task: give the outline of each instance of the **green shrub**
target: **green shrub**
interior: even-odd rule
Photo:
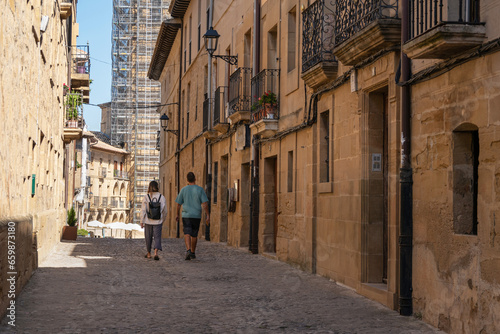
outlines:
[[[77,231],[77,235],[82,236],[86,236],[88,235],[88,231],[84,229],[80,229]]]
[[[77,222],[76,215],[76,213],[73,207],[72,206],[70,210],[68,210],[67,219],[67,224],[70,226],[75,226]]]

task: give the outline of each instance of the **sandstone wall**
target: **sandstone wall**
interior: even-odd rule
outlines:
[[[421,313],[426,321],[448,332],[477,333],[481,332],[492,333],[496,331],[500,322],[499,302],[500,284],[498,277],[500,270],[500,244],[496,236],[499,232],[496,222],[500,200],[498,195],[499,161],[500,119],[498,115],[500,68],[500,54],[496,53],[469,62],[435,79],[413,86],[412,94],[413,123],[412,128],[413,137],[412,162],[414,170],[414,285],[415,311]],[[453,141],[453,131],[465,124],[477,128],[479,136],[478,201],[477,215],[478,221],[477,236],[454,233],[453,150],[458,143]]]
[[[60,240],[60,233],[65,220],[64,197],[64,179],[63,168],[65,149],[62,139],[64,115],[62,89],[63,83],[68,83],[68,67],[66,21],[60,19],[59,6],[57,2],[47,2],[41,6],[41,1],[20,2],[16,1],[0,1],[0,120],[1,135],[0,140],[0,221],[5,222],[13,221],[17,222],[16,236],[17,270],[18,280],[17,291],[21,290],[39,261],[46,256],[54,244]],[[49,21],[45,32],[40,31],[41,16],[49,16]],[[2,242],[0,253],[6,254],[5,244]],[[2,224],[3,241],[5,229]],[[2,261],[2,272],[6,263]],[[2,285],[6,281],[2,275]],[[2,291],[2,302],[5,296]],[[21,219],[16,217],[30,217]]]

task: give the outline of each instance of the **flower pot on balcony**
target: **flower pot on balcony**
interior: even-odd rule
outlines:
[[[85,74],[86,73],[85,70],[85,66],[77,66],[77,73],[81,74]]]
[[[264,117],[267,119],[275,119],[276,109],[277,111],[277,106],[274,104],[269,103],[265,103],[264,106],[265,111],[264,112]]]

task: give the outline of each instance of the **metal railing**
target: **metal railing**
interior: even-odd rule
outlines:
[[[100,196],[94,196],[93,201],[94,201],[94,205],[95,207],[99,207],[100,203]]]
[[[111,207],[114,208],[118,208],[118,199],[116,198],[111,198]]]
[[[333,62],[337,59],[333,56],[334,40],[335,10],[332,0],[318,0],[305,9],[302,14],[303,18],[302,60],[302,72],[305,72],[317,64],[323,62]]]
[[[127,178],[127,172],[122,170],[114,170],[113,173],[114,177],[117,178]]]
[[[220,86],[216,89],[215,93],[214,104],[214,119],[213,123],[214,125],[222,123],[227,123],[226,107],[227,95],[227,87],[225,86]]]
[[[228,116],[236,112],[249,111],[251,110],[251,84],[252,68],[239,68],[230,76],[229,85],[229,114]]]
[[[417,37],[434,28],[445,23],[464,24],[480,24],[480,18],[479,11],[480,9],[479,0],[409,0],[409,29],[410,39]]]
[[[263,70],[251,79],[252,95],[252,122],[256,122],[262,119],[279,119],[279,80],[280,74],[278,69],[266,69]],[[275,103],[264,103],[265,96],[269,96],[272,95],[275,99]]]
[[[335,36],[335,44],[337,45],[347,40],[373,22],[379,19],[398,19],[398,0],[336,0],[336,13],[335,28],[334,32]]]
[[[78,45],[76,46],[71,46],[71,63],[72,73],[83,74],[90,74],[90,62],[89,49],[89,45]]]
[[[102,199],[101,206],[106,207],[107,207],[108,203],[108,198],[106,197],[102,197]]]

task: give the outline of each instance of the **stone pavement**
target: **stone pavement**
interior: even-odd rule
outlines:
[[[413,317],[404,317],[327,279],[298,270],[284,263],[221,244],[199,241],[196,260],[184,261],[183,239],[164,239],[159,261],[144,258],[145,250],[144,241],[140,239],[100,239],[80,238],[73,242],[63,242],[57,245],[47,260],[42,263],[17,299],[15,331],[8,325],[5,317],[0,325],[0,332],[35,333],[280,333],[385,333],[411,334],[440,332]]]

